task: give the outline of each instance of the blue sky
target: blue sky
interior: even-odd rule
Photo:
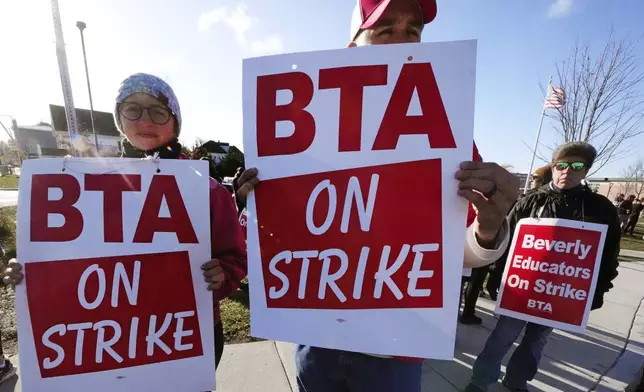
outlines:
[[[242,140],[241,85],[241,63],[243,58],[264,54],[318,50],[345,47],[348,42],[350,17],[355,2],[351,0],[243,0],[155,0],[59,0],[75,103],[76,107],[89,107],[78,29],[74,26],[78,19],[88,24],[85,33],[95,109],[110,111],[119,82],[133,72],[149,72],[161,76],[172,85],[180,100],[184,121],[181,139],[189,143],[197,137],[225,141],[240,145]],[[556,61],[565,58],[576,39],[600,45],[612,24],[619,36],[641,37],[644,33],[644,2],[637,0],[596,1],[585,0],[439,0],[438,18],[425,29],[423,41],[479,39],[475,138],[485,159],[514,165],[518,171],[528,170],[530,150],[527,146],[533,144],[543,99],[539,83],[546,84]],[[21,125],[49,120],[48,103],[63,104],[55,52],[53,27],[49,0],[23,0],[19,2],[2,1],[0,5],[0,114],[12,114]],[[618,176],[622,167],[637,158],[635,154],[604,168],[599,175]],[[554,133],[547,121],[542,132],[545,142],[555,142]],[[634,141],[641,144],[644,138]]]

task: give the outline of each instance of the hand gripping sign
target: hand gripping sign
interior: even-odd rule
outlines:
[[[599,271],[607,229],[606,225],[561,219],[539,219],[527,218],[520,220],[517,224],[505,268],[496,306],[496,313],[572,332],[583,332],[587,324]]]
[[[200,161],[165,161],[117,159],[41,159],[24,161],[20,184],[18,216],[18,259],[24,266],[25,281],[16,288],[22,386],[24,391],[142,391],[210,390],[214,387],[213,322],[212,295],[205,289],[199,266],[210,258],[209,185],[207,164]]]
[[[471,159],[474,99],[476,42],[466,41],[435,44],[396,45],[283,55],[244,60],[244,142],[247,166],[257,166],[262,181],[248,200],[248,236],[252,331],[254,336],[330,348],[377,354],[452,359],[464,244],[466,203],[456,195],[457,184],[453,177],[461,161]]]

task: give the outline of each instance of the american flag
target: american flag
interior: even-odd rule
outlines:
[[[552,88],[548,96],[545,101],[544,106],[545,109],[559,109],[564,105],[565,101],[565,94],[563,88],[557,87],[559,88]]]

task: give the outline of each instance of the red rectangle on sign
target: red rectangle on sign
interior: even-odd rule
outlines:
[[[508,268],[499,308],[532,316],[577,326],[582,325],[588,301],[592,301],[590,294],[597,255],[601,240],[601,233],[597,231],[558,226],[526,224],[519,226],[513,251],[507,260]]]
[[[343,309],[426,308],[443,307],[442,234],[442,197],[441,160],[435,159],[321,173],[264,181],[257,187],[256,200],[260,246],[267,304],[269,308]]]
[[[30,263],[25,264],[27,298],[40,371],[43,378],[110,370],[199,356],[203,354],[188,252],[178,252]]]

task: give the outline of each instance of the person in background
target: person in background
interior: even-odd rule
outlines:
[[[533,192],[539,189],[543,186],[549,184],[552,180],[552,165],[549,163],[545,165],[536,169],[532,177],[531,185],[530,183],[531,189],[527,192],[529,193]]]
[[[115,103],[114,114],[116,125],[124,137],[122,158],[143,158],[151,156],[163,159],[189,159],[182,152],[182,148],[178,141],[182,121],[179,103],[171,87],[157,76],[140,73],[130,76],[121,83]],[[214,309],[215,356],[217,365],[222,357],[224,345],[223,327],[220,318],[219,301],[225,298],[238,288],[241,280],[245,278],[247,272],[245,243],[237,218],[235,207],[227,190],[215,180],[210,177],[210,203],[207,207],[210,218],[211,252],[212,259],[202,265],[207,290],[213,291]],[[21,265],[13,259],[3,274],[3,283],[8,284],[20,284],[23,278]]]
[[[622,231],[623,230],[624,232],[632,211],[633,209],[633,203],[635,199],[635,195],[629,195],[627,198],[618,203],[617,208]]]
[[[531,217],[544,218],[556,218],[604,224],[608,226],[594,297],[592,299],[592,309],[602,308],[604,294],[614,285],[610,282],[618,275],[617,268],[621,234],[616,209],[607,198],[581,185],[581,180],[585,177],[592,166],[597,155],[595,148],[586,142],[571,142],[559,146],[553,153],[553,182],[522,199],[514,206],[508,218],[512,235],[518,222],[522,219]],[[474,363],[471,381],[464,392],[484,392],[499,379],[503,358],[525,327],[525,333],[518,347],[509,361],[503,383],[508,390],[516,392],[527,392],[527,382],[533,379],[537,372],[542,353],[552,329],[546,326],[505,316],[500,316],[494,330],[487,340],[485,346]],[[500,258],[497,267],[503,270],[507,256],[507,250],[505,257]]]
[[[536,169],[532,176],[531,187],[524,197],[529,194],[536,192],[544,186],[548,186],[552,180],[552,164],[550,163]],[[501,280],[504,271],[496,266],[501,262],[498,259],[496,262],[488,267],[489,271],[489,274],[486,286],[489,295],[492,300],[496,301]]]
[[[626,234],[628,231],[631,238],[634,234],[634,230],[638,222],[641,213],[644,208],[644,206],[641,199],[635,199],[630,213],[626,224],[623,229],[623,234]]]
[[[620,202],[622,202],[624,200],[625,196],[624,194],[619,194],[615,199],[613,203],[616,206],[618,206]]]
[[[240,192],[240,186],[246,181],[246,177],[252,174],[245,172],[243,167],[238,167],[232,182],[233,186],[233,193],[237,208],[238,216],[241,216],[243,211],[246,207],[246,198],[247,192]],[[248,189],[249,185],[248,185],[243,189]]]
[[[301,392],[355,392],[359,391],[380,392],[418,392],[420,388],[423,359],[380,356],[307,346],[298,346],[295,357],[298,387]],[[470,202],[476,207],[477,213],[472,210],[468,218],[469,224],[466,230],[465,267],[478,267],[491,263],[501,255],[507,246],[505,217],[519,193],[519,182],[517,178],[497,164],[480,162],[480,156],[477,162],[464,162],[455,176],[459,182],[457,194]],[[424,26],[437,16],[436,0],[359,0],[354,11],[351,26],[349,47],[388,44],[419,43]],[[257,169],[247,169],[248,175],[241,174],[239,195],[244,196],[258,184]],[[461,263],[461,259],[450,261]]]
[[[463,310],[460,317],[459,322],[465,325],[478,325],[482,323],[482,319],[475,315],[476,304],[483,286],[484,282],[489,270],[489,266],[485,266],[472,269],[471,275],[467,280],[463,296],[464,296],[464,301]]]
[[[246,207],[246,197],[248,193],[246,190],[248,189],[250,185],[245,185],[240,192],[240,181],[242,184],[246,182],[246,178],[251,172],[244,171],[244,167],[239,167],[237,170],[232,182],[233,194],[237,208],[239,222],[245,239],[246,238],[247,232],[247,219],[248,219]],[[240,285],[239,290],[249,295],[249,285],[247,281],[242,281]]]

